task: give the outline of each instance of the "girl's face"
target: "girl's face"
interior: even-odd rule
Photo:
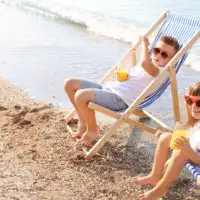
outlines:
[[[185,96],[185,100],[193,118],[199,120],[200,118],[200,96]]]

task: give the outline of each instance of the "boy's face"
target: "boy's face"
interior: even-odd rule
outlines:
[[[171,59],[176,53],[176,52],[173,46],[171,46],[167,44],[162,41],[158,41],[153,50],[152,59],[152,63],[157,67],[164,67]]]

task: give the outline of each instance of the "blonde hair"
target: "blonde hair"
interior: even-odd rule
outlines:
[[[188,94],[192,96],[200,96],[200,82],[198,82],[189,87],[189,91]],[[186,108],[188,119],[187,125],[188,124],[189,124],[193,126],[195,125],[198,120],[192,117],[191,112],[188,106],[187,105],[186,103]]]
[[[190,86],[189,93],[189,95],[194,96],[200,96],[200,82],[195,83],[194,85]]]

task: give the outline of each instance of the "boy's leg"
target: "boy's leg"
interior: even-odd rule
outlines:
[[[166,134],[162,134],[159,139],[158,142],[154,158],[154,162],[153,167],[151,173],[146,176],[142,177],[135,177],[133,178],[133,182],[137,184],[149,184],[156,185],[156,184],[161,178],[161,177],[165,163],[167,160],[168,159],[170,150],[169,145],[171,137],[171,133],[164,133]]]
[[[78,132],[73,135],[74,138],[80,138],[82,135],[86,130],[86,125],[84,121],[80,111],[77,106],[75,102],[75,94],[79,89],[88,88],[102,88],[101,84],[100,86],[99,84],[84,80],[72,78],[66,80],[64,86],[65,90],[68,95],[70,100],[74,107],[78,115],[79,121],[79,126],[77,131]]]
[[[124,109],[128,108],[127,107],[127,106],[120,97],[113,93],[109,91],[107,91],[100,89],[82,89],[84,90],[79,90],[75,95],[75,101],[77,106],[80,111],[83,118],[87,123],[87,130],[79,142],[80,146],[81,145],[89,146],[95,140],[99,137],[97,124],[96,123],[95,112],[87,106],[89,102],[93,102],[99,105],[112,110],[116,111]]]
[[[141,196],[140,200],[153,200],[158,199],[165,195],[166,194],[168,190],[168,186],[173,182],[175,178],[177,178],[184,166],[184,162],[190,158],[186,158],[186,157],[181,150],[179,151],[174,150],[170,159],[170,161],[166,171],[164,175],[160,181],[158,182],[154,188],[143,195]]]
[[[93,110],[88,107],[88,103],[91,101],[94,101],[95,94],[93,89],[80,89],[82,90],[78,90],[75,95],[75,101],[78,108],[78,110],[79,110],[83,120],[86,122],[87,128],[87,129],[83,136],[79,141],[79,144],[84,145],[86,145],[92,143],[98,136],[98,129],[94,110]],[[83,139],[84,137],[84,141]]]

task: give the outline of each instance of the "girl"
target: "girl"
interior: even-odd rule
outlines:
[[[153,189],[140,196],[140,200],[156,200],[160,198],[166,194],[168,190],[168,187],[180,173],[184,166],[185,161],[190,161],[200,166],[200,125],[199,127],[200,119],[200,81],[190,87],[188,93],[185,97],[185,100],[188,118],[187,125],[193,127],[193,131],[189,135],[189,139],[185,139],[184,137],[176,137],[173,144],[181,150],[174,150],[170,159],[170,161],[163,177],[161,177],[163,172],[164,166],[168,158],[170,152],[170,148],[169,146],[171,138],[171,133],[167,133],[160,136],[155,154],[153,167],[151,172],[149,175],[142,177],[134,177],[133,180],[136,184],[150,184],[155,185]]]

